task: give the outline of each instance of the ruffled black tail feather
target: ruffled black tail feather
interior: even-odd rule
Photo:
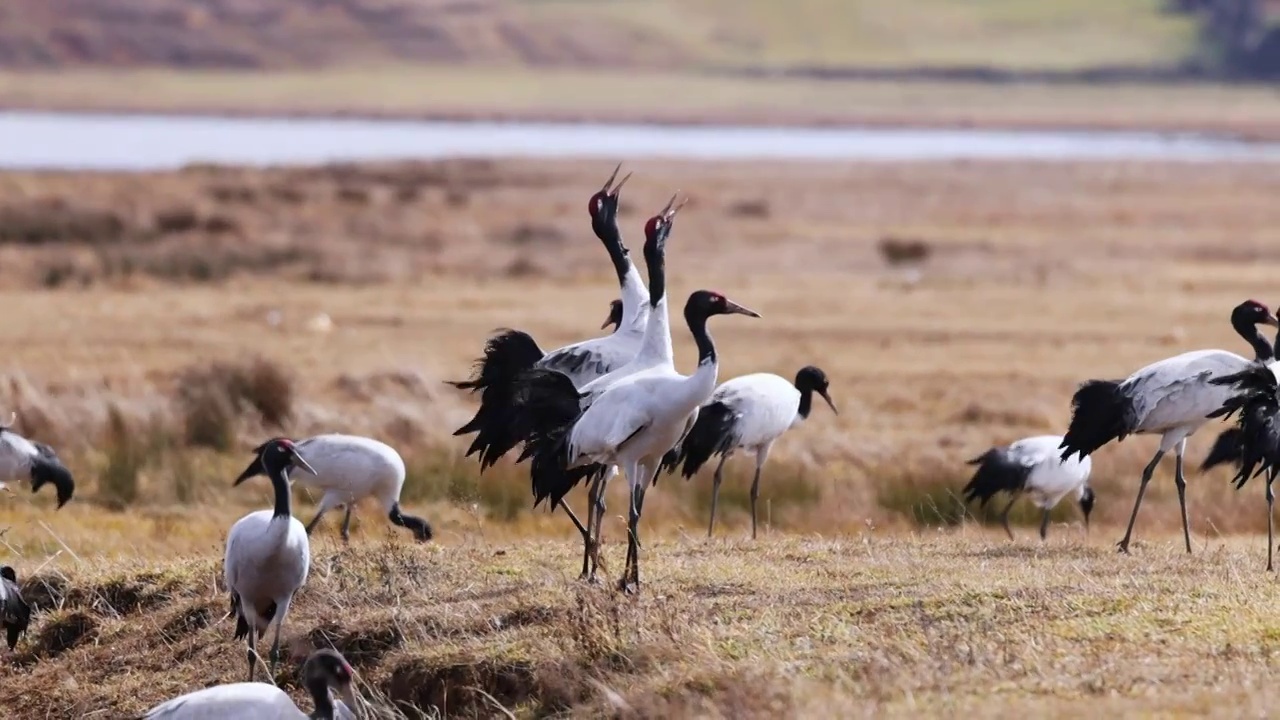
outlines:
[[[1123,390],[1123,381],[1103,380],[1089,380],[1081,385],[1074,394],[1072,400],[1073,409],[1071,421],[1060,446],[1063,450],[1060,458],[1065,461],[1077,452],[1082,459],[1113,440],[1122,440],[1137,429],[1138,421],[1132,400]]]
[[[1209,417],[1236,417],[1236,428],[1239,432],[1239,471],[1233,480],[1238,490],[1251,478],[1266,471],[1273,477],[1280,469],[1280,397],[1277,392],[1280,388],[1275,374],[1267,365],[1256,363],[1240,372],[1209,380],[1212,384],[1233,386],[1236,392],[1220,409],[1210,414]]]
[[[532,489],[536,507],[544,500],[550,500],[552,509],[558,506],[564,496],[581,482],[603,476],[608,466],[597,463],[568,468],[568,441],[572,429],[585,410],[582,406],[583,393],[579,392],[569,377],[557,371],[538,368],[525,373],[521,378],[513,405],[512,424],[525,439],[525,446],[517,462],[529,459]]]
[[[1241,454],[1241,430],[1237,427],[1230,427],[1219,434],[1212,447],[1200,466],[1202,472],[1218,465],[1230,463],[1239,465]]]
[[[714,402],[700,408],[697,419],[682,443],[665,454],[659,466],[659,472],[675,473],[678,468],[685,479],[692,478],[711,457],[729,452],[739,443],[739,437],[737,425],[742,415],[722,402]]]
[[[511,424],[512,410],[516,388],[523,374],[531,370],[544,354],[532,337],[521,331],[502,329],[487,341],[483,357],[476,362],[472,378],[465,381],[449,381],[454,387],[481,393],[480,405],[472,419],[453,432],[455,436],[477,433],[466,453],[467,458],[478,453],[482,471],[496,463],[498,459],[515,447],[523,438]]]
[[[985,507],[989,500],[1001,491],[1013,493],[1023,489],[1030,472],[1030,467],[1012,458],[1006,448],[994,447],[967,463],[979,467],[970,481],[963,489],[963,499],[966,504],[976,499],[980,500],[979,507]]]

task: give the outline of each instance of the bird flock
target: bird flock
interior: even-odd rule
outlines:
[[[619,193],[631,174],[618,178],[621,163],[588,202],[592,230],[609,255],[620,288],[602,327],[611,333],[545,352],[527,332],[503,328],[488,339],[469,379],[449,383],[478,397],[474,416],[452,434],[472,437],[464,455],[477,458],[480,474],[519,447],[515,462],[528,464],[534,508],[544,503],[567,514],[583,538],[580,580],[597,583],[607,482],[622,473],[628,485],[627,552],[617,589],[630,594],[640,590],[640,524],[646,495],[664,473],[693,477],[715,457],[708,537],[713,534],[724,463],[739,450],[755,457],[751,492],[752,539],[757,537],[757,504],[762,473],[776,440],[811,417],[816,394],[837,414],[826,372],[811,364],[800,368],[791,379],[762,371],[719,382],[719,352],[707,325],[713,316],[761,317],[759,313],[711,289],[693,290],[684,300],[681,314],[697,349],[697,363],[687,375],[677,369],[673,350],[665,251],[684,201],[676,194],[644,224],[642,254],[648,285],[633,260],[618,225]],[[1132,435],[1159,435],[1159,447],[1142,473],[1130,521],[1118,548],[1127,554],[1144,493],[1162,458],[1172,450],[1186,551],[1192,552],[1185,493],[1184,460],[1187,439],[1212,419],[1230,419],[1200,469],[1233,462],[1236,488],[1265,472],[1268,513],[1268,571],[1273,570],[1273,484],[1280,471],[1280,337],[1270,343],[1257,326],[1280,327],[1277,317],[1263,304],[1249,299],[1232,309],[1231,326],[1253,349],[1252,359],[1221,349],[1195,350],[1154,362],[1121,379],[1088,379],[1073,394],[1071,419],[1064,434],[1029,437],[989,449],[969,462],[977,468],[962,492],[964,500],[984,506],[999,493],[1009,497],[999,517],[1010,538],[1009,513],[1024,495],[1041,509],[1040,538],[1046,538],[1051,509],[1073,494],[1087,526],[1096,496],[1089,484],[1092,452]],[[264,474],[273,487],[274,506],[246,514],[232,525],[226,537],[223,571],[236,640],[246,640],[247,682],[207,687],[154,706],[144,718],[182,720],[217,717],[354,718],[358,705],[351,666],[336,650],[317,650],[303,663],[302,678],[315,710],[306,715],[275,685],[255,681],[259,640],[270,634],[269,671],[274,678],[281,658],[281,632],[297,593],[305,587],[310,566],[310,536],[326,513],[342,507],[341,538],[347,543],[353,507],[367,497],[379,504],[389,521],[423,543],[434,538],[430,523],[403,510],[399,500],[405,477],[405,462],[394,448],[373,438],[333,433],[298,440],[274,436],[253,449],[253,459],[232,485]],[[75,480],[51,446],[25,438],[12,429],[16,416],[0,426],[0,491],[25,480],[35,492],[50,484],[60,509],[74,496]],[[27,630],[31,615],[13,567],[0,565],[0,620],[11,652]],[[315,515],[305,526],[293,513],[290,486],[293,478],[322,494]],[[586,523],[573,512],[565,498],[580,484],[586,488]]]

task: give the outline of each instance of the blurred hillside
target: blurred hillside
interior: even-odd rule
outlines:
[[[453,65],[721,70],[970,66],[1025,70],[1072,70],[1101,67],[1176,67],[1197,56],[1198,33],[1212,0],[1035,0],[985,0],[979,3],[950,0],[363,0],[9,0],[0,5],[0,66],[11,69],[116,68],[290,69],[432,63]]]

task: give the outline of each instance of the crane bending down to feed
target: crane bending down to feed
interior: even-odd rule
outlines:
[[[677,203],[678,192],[660,212],[646,222],[643,254],[650,282],[649,312],[642,342],[635,356],[628,362],[601,377],[579,386],[584,405],[590,403],[592,398],[624,378],[647,372],[674,372],[674,353],[670,330],[668,294],[666,290],[665,256],[666,246],[676,215],[687,201]],[[588,480],[588,516],[584,540],[583,563],[580,579],[594,582],[605,507],[604,494],[608,482],[618,471],[617,466],[611,465],[604,469],[591,465],[556,476],[563,482],[554,487],[534,484],[535,507],[545,499],[549,499],[552,509],[563,503],[563,497],[581,481]],[[516,423],[526,430],[523,440],[538,420],[522,416]],[[518,401],[517,412],[524,412]]]
[[[295,466],[314,475],[315,471],[290,440],[278,438],[261,445],[258,461],[271,481],[275,500],[273,509],[256,511],[244,516],[233,525],[227,536],[224,566],[225,584],[231,595],[231,607],[237,618],[235,639],[246,638],[248,647],[249,681],[252,682],[257,658],[256,645],[259,633],[265,634],[274,621],[275,630],[270,659],[273,677],[279,660],[280,633],[294,595],[307,580],[310,559],[308,535],[301,522],[292,516],[288,470]],[[252,465],[233,484],[238,485],[259,472]]]
[[[1063,436],[1044,435],[1025,438],[1005,446],[993,447],[968,463],[979,466],[973,477],[963,490],[965,503],[980,499],[979,507],[984,507],[993,496],[1004,490],[1012,496],[999,517],[1010,540],[1015,539],[1009,524],[1009,513],[1019,497],[1026,494],[1042,511],[1040,538],[1046,539],[1051,510],[1067,495],[1075,491],[1087,529],[1096,494],[1087,484],[1092,464],[1090,457],[1063,459],[1057,454]]]
[[[1274,570],[1274,493],[1273,484],[1280,471],[1280,383],[1276,379],[1280,362],[1256,363],[1235,374],[1213,379],[1212,383],[1230,388],[1233,394],[1212,417],[1236,415],[1236,428],[1239,432],[1240,468],[1234,479],[1237,489],[1241,489],[1249,479],[1261,473],[1266,473],[1266,496],[1268,512],[1268,548],[1267,571]]]
[[[399,500],[406,474],[404,461],[395,449],[382,442],[368,437],[340,434],[322,434],[293,443],[296,450],[305,456],[314,473],[300,478],[302,485],[324,491],[316,514],[305,527],[307,534],[312,532],[326,512],[341,506],[346,510],[340,531],[344,542],[349,542],[349,530],[353,506],[364,498],[372,497],[380,504],[393,524],[410,530],[418,542],[429,541],[433,536],[432,528],[424,519],[402,513]],[[256,458],[244,472],[242,479],[262,474],[264,469],[260,459]],[[254,448],[255,454],[260,456],[267,444]],[[271,442],[286,438],[274,438]]]
[[[27,631],[30,622],[31,608],[23,599],[14,569],[9,566],[0,566],[0,625],[5,629],[7,645],[10,651],[14,650],[18,641]]]
[[[7,483],[29,479],[34,494],[47,483],[55,487],[58,510],[72,498],[75,486],[74,478],[53,449],[47,444],[31,441],[11,430],[17,414],[12,412],[10,422],[0,425],[0,489],[7,489]]]
[[[315,710],[310,714],[303,713],[283,690],[271,684],[252,682],[217,685],[188,693],[160,704],[148,711],[142,720],[206,720],[240,718],[258,718],[310,720],[354,720],[357,701],[352,687],[353,671],[341,654],[331,649],[319,649],[310,655],[302,667],[302,683],[311,696]],[[341,699],[336,701],[331,695],[330,689],[336,690]]]
[[[1242,451],[1240,442],[1241,432],[1240,427],[1232,425],[1218,435],[1200,467],[1202,472],[1221,464],[1233,463],[1239,466]],[[1280,331],[1278,331],[1275,344],[1267,342],[1260,334],[1248,340],[1255,353],[1254,360],[1259,363],[1269,363],[1275,359],[1275,348],[1280,342]],[[1233,325],[1238,314],[1246,321],[1250,316],[1255,316],[1259,311],[1266,312],[1266,308],[1249,299],[1237,307],[1233,312]]]
[[[1147,486],[1160,460],[1170,450],[1176,451],[1175,480],[1179,498],[1186,551],[1191,552],[1189,521],[1186,507],[1183,462],[1187,438],[1207,422],[1210,414],[1221,408],[1233,394],[1229,387],[1211,383],[1212,379],[1240,372],[1253,364],[1250,360],[1225,350],[1199,350],[1185,353],[1148,365],[1122,380],[1088,380],[1072,396],[1073,412],[1069,427],[1060,445],[1063,461],[1076,454],[1083,458],[1109,442],[1122,440],[1130,434],[1161,434],[1160,447],[1143,471],[1140,485],[1125,535],[1118,544],[1118,550],[1127,553],[1137,515]],[[1262,303],[1254,303],[1261,310],[1248,318],[1232,313],[1232,325],[1239,334],[1251,343],[1261,336],[1255,325],[1262,324],[1280,327],[1276,318]]]
[[[721,455],[714,474],[708,537],[712,537],[724,464],[738,448],[755,454],[756,464],[751,490],[752,538],[757,538],[757,505],[761,472],[775,441],[789,429],[800,424],[809,417],[815,392],[823,398],[834,413],[839,414],[829,394],[829,382],[824,372],[815,366],[806,366],[797,372],[794,383],[772,373],[758,373],[737,377],[719,385],[706,405],[700,408],[697,418],[687,437],[663,458],[663,469],[673,472],[682,464],[681,473],[688,480],[715,454]]]
[[[709,316],[726,314],[759,315],[715,292],[701,289],[690,295],[683,313],[698,350],[698,366],[694,373],[685,377],[673,369],[644,372],[621,379],[582,405],[583,395],[565,375],[541,370],[531,379],[526,407],[540,419],[524,453],[532,459],[531,475],[536,493],[563,486],[565,473],[580,467],[618,465],[626,475],[630,487],[629,538],[626,564],[618,589],[633,593],[639,587],[638,528],[645,492],[666,452],[677,445],[693,424],[695,411],[713,394],[719,366],[716,348],[706,326]]]

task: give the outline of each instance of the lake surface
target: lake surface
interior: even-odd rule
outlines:
[[[577,157],[615,160],[649,157],[716,159],[899,160],[1000,159],[1057,160],[1280,161],[1280,143],[1256,143],[1208,135],[1094,131],[1009,131],[925,129],[623,125],[523,122],[451,122],[339,119],[287,119],[69,113],[0,112],[0,168],[22,168],[143,170],[173,168],[192,163],[275,165],[350,160],[426,159],[452,157]]]

